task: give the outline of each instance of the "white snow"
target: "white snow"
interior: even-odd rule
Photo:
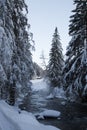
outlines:
[[[62,87],[58,88],[57,86],[56,88],[54,88],[50,94],[45,98],[47,99],[51,99],[56,97],[57,98],[62,98],[66,99],[65,94],[65,93]]]
[[[5,80],[7,80],[7,78],[2,65],[0,63],[0,79],[2,79],[2,81]]]
[[[46,110],[44,111],[39,114],[38,115],[38,119],[44,119],[44,117],[45,117],[58,118],[59,117],[61,113],[59,111],[53,110]]]
[[[58,128],[51,126],[44,125],[39,123],[33,115],[34,114],[29,113],[25,111],[20,111],[18,108],[9,106],[8,104],[3,101],[0,101],[0,130],[59,130]],[[51,110],[50,112],[51,112],[53,113]],[[54,114],[58,114],[56,113],[54,113]],[[45,113],[46,115],[46,112]]]
[[[31,80],[32,84],[31,88],[32,88],[33,91],[37,91],[44,90],[48,89],[48,86],[44,80],[45,79],[38,79],[34,80]]]
[[[66,105],[66,102],[64,101],[60,103],[63,105]]]
[[[55,96],[51,93],[45,98],[48,99],[53,99],[54,97]]]
[[[66,99],[65,93],[62,87],[58,88],[59,87],[53,88],[52,88],[47,84],[46,80],[42,79],[38,79],[34,80],[31,80],[32,84],[31,88],[33,92],[34,91],[40,91],[41,90],[49,92],[51,93],[45,98],[47,99],[51,99],[56,97],[57,98],[62,98]],[[50,90],[51,89],[53,90]],[[52,92],[50,92],[50,91],[51,91]]]

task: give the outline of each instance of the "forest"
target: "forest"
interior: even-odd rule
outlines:
[[[50,48],[49,55],[48,64],[46,64],[44,55],[41,56],[44,67],[44,69],[37,63],[33,61],[32,49],[34,49],[34,33],[30,31],[30,24],[32,27],[32,23],[28,23],[27,15],[29,11],[28,10],[28,6],[24,0],[0,0],[0,122],[4,122],[0,124],[0,130],[29,130],[29,128],[33,130],[38,129],[42,130],[46,128],[48,130],[59,130],[57,129],[66,130],[76,130],[74,129],[83,130],[87,130],[87,0],[73,0],[74,8],[70,17],[69,26],[69,34],[71,38],[66,49],[66,56],[63,55],[63,51],[62,47],[61,38],[57,27],[54,28],[53,33],[51,45],[51,50]],[[38,127],[31,125],[33,120]],[[46,119],[47,121],[39,120],[42,118]],[[44,124],[39,124],[37,120]],[[54,126],[46,126],[44,125],[52,125]],[[13,120],[12,114],[15,118]],[[15,128],[16,123],[18,127]],[[58,120],[56,122],[56,116]],[[66,121],[63,121],[65,117]],[[33,113],[32,115],[29,113]],[[24,118],[25,122],[23,122]],[[22,126],[22,122],[24,125]],[[47,111],[44,110],[47,109]]]

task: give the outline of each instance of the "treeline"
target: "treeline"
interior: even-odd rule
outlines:
[[[16,101],[21,100],[29,93],[31,84],[30,80],[33,76],[37,75],[38,77],[43,76],[43,70],[35,63],[33,63],[32,59],[32,55],[30,50],[32,46],[32,42],[33,42],[32,36],[29,30],[30,26],[27,19],[26,14],[28,13],[28,9],[26,4],[25,4],[24,0],[0,0],[0,99],[3,99],[7,101],[10,105],[14,105]],[[81,1],[83,0],[74,0],[74,3],[76,8],[72,11],[73,15],[70,17],[69,34],[72,37],[67,48],[66,54],[66,58],[65,61],[62,52],[62,45],[60,41],[60,37],[56,26],[53,36],[50,53],[49,54],[49,62],[47,67],[46,68],[45,74],[48,78],[51,84],[51,86],[58,87],[64,86],[63,87],[66,92],[66,95],[71,98],[75,97],[75,98],[84,102],[87,102],[87,0]]]
[[[52,45],[49,56],[50,56],[48,68],[48,74],[47,74],[52,86],[59,86],[60,88],[61,84],[66,92],[66,94],[70,99],[75,98],[75,100],[79,100],[83,102],[87,102],[87,0],[81,1],[83,0],[74,0],[74,3],[76,7],[73,11],[72,9],[73,14],[74,15],[70,16],[69,35],[72,37],[67,48],[65,62],[63,62],[64,60],[62,52],[62,49],[58,32],[56,27],[55,32],[53,36]]]
[[[30,33],[28,33],[30,26],[27,21],[26,15],[28,12],[27,6],[24,1],[25,0],[0,0],[0,98],[6,100],[10,105],[14,105],[15,103],[18,99],[22,100],[27,94],[29,92],[30,86],[31,85],[30,80],[34,72],[33,71],[33,67],[32,56],[30,51],[32,39]],[[27,13],[24,14],[23,11]]]

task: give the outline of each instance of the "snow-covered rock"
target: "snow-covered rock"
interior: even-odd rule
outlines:
[[[36,115],[38,119],[43,119],[47,117],[48,118],[58,118],[59,117],[61,113],[59,111],[53,110],[46,110],[42,112],[37,115]]]
[[[63,105],[66,105],[66,102],[64,101],[60,103]]]

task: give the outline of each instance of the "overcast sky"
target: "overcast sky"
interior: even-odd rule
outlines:
[[[35,46],[36,50],[33,54],[33,58],[40,66],[41,62],[40,56],[42,52],[42,49],[46,58],[49,58],[49,53],[51,46],[53,35],[56,26],[58,29],[61,40],[63,51],[64,55],[66,51],[66,46],[67,46],[71,38],[69,37],[68,32],[69,18],[72,13],[71,14],[71,10],[74,8],[73,4],[73,0],[26,0],[26,4],[28,5],[29,12],[28,16],[29,22],[31,26],[31,31],[32,31],[35,42]]]

